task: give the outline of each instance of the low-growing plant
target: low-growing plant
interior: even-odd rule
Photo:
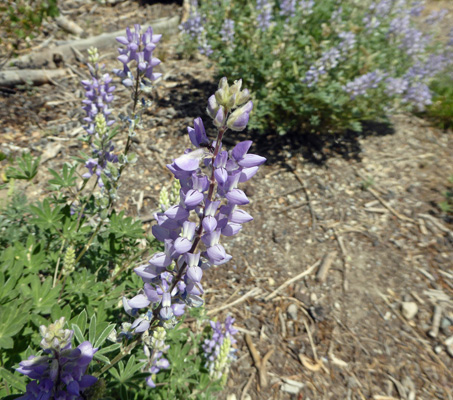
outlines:
[[[434,80],[431,85],[431,89],[433,93],[433,103],[427,109],[427,117],[437,125],[443,129],[448,129],[453,127],[453,75],[444,74]]]
[[[40,28],[44,19],[48,17],[55,17],[59,15],[57,0],[3,0],[0,6],[0,14],[2,17],[2,27],[5,31],[9,40],[15,49],[27,38],[32,38]],[[0,43],[4,42],[0,36]],[[10,41],[14,38],[14,41]]]
[[[423,14],[423,1],[401,0],[327,0],[323,1],[305,0],[247,0],[237,1],[217,0],[214,5],[210,2],[192,2],[191,16],[181,26],[183,41],[190,52],[197,45],[200,52],[210,57],[217,65],[218,74],[236,79],[242,78],[253,93],[258,105],[249,125],[262,131],[273,130],[283,134],[290,131],[301,132],[336,132],[346,129],[361,130],[361,121],[385,119],[390,114],[406,110],[422,111],[433,102],[429,85],[431,80],[453,62],[453,40],[444,47],[436,42],[436,28],[446,12],[435,12],[427,16]]]
[[[42,200],[29,201],[22,193],[13,190],[10,200],[0,215],[1,244],[0,267],[0,355],[0,395],[23,399],[146,399],[151,389],[155,399],[211,399],[225,385],[230,364],[234,356],[234,318],[228,316],[223,324],[215,319],[206,326],[201,278],[210,268],[227,263],[231,258],[220,242],[221,236],[235,236],[253,218],[240,207],[249,203],[247,196],[237,187],[254,176],[265,159],[249,152],[252,141],[241,142],[228,152],[221,141],[228,130],[241,131],[246,128],[253,105],[248,91],[239,79],[229,86],[226,78],[221,78],[217,92],[208,99],[207,112],[217,130],[214,140],[206,135],[202,118],[196,118],[188,133],[194,149],[188,149],[167,166],[175,178],[171,187],[162,189],[151,237],[145,234],[141,222],[117,210],[120,184],[126,168],[138,162],[133,150],[133,139],[141,127],[142,114],[151,106],[146,94],[152,90],[152,84],[160,75],[153,70],[161,61],[152,55],[161,36],[135,25],[134,32],[127,28],[126,37],[118,37],[121,68],[113,71],[131,93],[132,103],[129,115],[114,119],[111,107],[114,99],[113,77],[106,73],[96,49],[89,50],[89,79],[83,80],[86,142],[91,149],[90,154],[82,153],[71,162],[65,162],[60,172],[50,168],[49,191]],[[33,181],[39,169],[39,160],[27,154],[18,158],[16,164],[5,170],[11,186],[17,180]],[[183,322],[187,311],[197,320],[193,332]],[[127,140],[123,149],[116,149],[113,140],[125,132]],[[148,261],[140,265],[144,256]]]

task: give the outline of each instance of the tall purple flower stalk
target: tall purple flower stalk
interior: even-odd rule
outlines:
[[[188,127],[188,135],[195,149],[189,149],[167,166],[181,185],[179,204],[172,206],[165,211],[156,213],[155,218],[157,223],[152,230],[155,237],[165,245],[164,252],[154,254],[147,264],[138,267],[134,270],[144,281],[143,292],[126,302],[129,309],[149,308],[148,312],[142,313],[132,326],[136,333],[146,332],[158,320],[165,325],[184,313],[185,306],[195,306],[203,304],[200,296],[204,293],[201,281],[204,272],[212,266],[227,263],[232,257],[226,252],[220,241],[222,236],[233,236],[241,230],[243,223],[251,221],[252,217],[240,207],[249,203],[247,196],[238,186],[256,174],[259,166],[265,162],[265,158],[248,153],[252,141],[239,142],[230,152],[223,148],[222,139],[228,129],[239,131],[245,129],[253,106],[247,89],[241,90],[241,81],[236,81],[233,86],[228,85],[226,78],[222,78],[216,93],[209,98],[207,111],[218,131],[216,140],[212,141],[207,137],[201,117],[194,120],[194,128]]]
[[[257,0],[256,9],[258,13],[257,19],[257,23],[260,30],[265,31],[270,27],[273,17],[272,10],[273,12],[273,3],[269,0]]]
[[[118,59],[123,65],[123,69],[114,69],[115,74],[122,78],[122,83],[126,86],[133,86],[138,80],[142,84],[146,84],[159,78],[162,74],[158,73],[154,73],[154,67],[160,64],[161,61],[157,58],[153,57],[153,52],[162,35],[153,33],[152,27],[148,27],[144,33],[141,33],[142,28],[139,24],[135,24],[133,33],[128,26],[126,29],[126,36],[117,37],[116,41],[127,47],[118,49],[120,55]],[[132,66],[136,68],[136,75],[134,76],[131,69]]]
[[[31,356],[26,360],[20,362],[17,371],[31,378],[31,382],[27,384],[26,394],[20,397],[21,400],[49,400],[53,399],[64,400],[84,400],[83,392],[98,381],[94,376],[84,374],[97,349],[94,349],[89,341],[84,342],[74,349],[70,348],[73,331],[64,328],[65,321],[63,317],[48,327],[41,326],[40,331],[43,338],[41,344],[44,354],[39,356]]]

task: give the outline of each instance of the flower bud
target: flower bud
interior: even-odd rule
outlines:
[[[217,113],[216,114],[213,122],[215,126],[219,128],[222,126],[223,126],[224,122],[226,116],[224,107],[222,106],[220,106]]]
[[[216,96],[214,95],[213,95],[209,97],[208,101],[208,105],[206,110],[208,115],[212,118],[214,119],[216,115],[219,108],[219,106],[216,100]]]
[[[233,112],[229,117],[227,123],[228,128],[234,131],[240,131],[244,130],[248,122],[250,113],[253,108],[253,104],[251,100],[244,105]]]
[[[243,91],[239,92],[237,96],[236,97],[236,101],[235,105],[236,107],[240,106],[245,103],[250,99],[250,93],[248,89],[244,89]]]
[[[236,80],[234,83],[229,89],[230,95],[239,93],[242,85],[242,79],[238,79],[240,80]]]

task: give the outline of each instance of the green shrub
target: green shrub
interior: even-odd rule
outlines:
[[[183,41],[193,48],[196,42],[200,51],[216,62],[219,75],[242,79],[255,95],[256,111],[252,117],[251,126],[262,131],[271,129],[283,134],[289,131],[312,131],[335,132],[346,129],[361,130],[361,121],[385,119],[389,114],[405,110],[424,110],[432,101],[428,85],[435,75],[452,63],[452,46],[441,49],[430,35],[435,35],[436,22],[444,16],[440,13],[431,15],[427,18],[420,15],[421,8],[412,1],[381,0],[377,1],[295,0],[282,0],[234,1],[218,0],[214,6],[211,2],[202,2],[199,8],[193,3],[190,19],[181,26]]]

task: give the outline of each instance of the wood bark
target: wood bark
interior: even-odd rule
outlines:
[[[125,35],[125,28],[118,31],[84,39],[68,41],[52,48],[42,50],[25,55],[13,61],[13,66],[20,68],[45,68],[52,69],[61,67],[61,66],[74,60],[77,52],[81,52],[86,50],[91,47],[95,47],[101,50],[108,48],[112,49],[119,45],[114,38]],[[177,31],[179,23],[179,16],[157,19],[142,29],[146,30],[151,25],[154,33],[161,34],[168,34]]]
[[[11,87],[27,83],[30,83],[34,85],[38,85],[46,83],[52,82],[53,79],[59,78],[66,75],[67,71],[65,69],[47,70],[33,70],[25,69],[23,70],[8,70],[0,71],[0,86],[7,87]]]

